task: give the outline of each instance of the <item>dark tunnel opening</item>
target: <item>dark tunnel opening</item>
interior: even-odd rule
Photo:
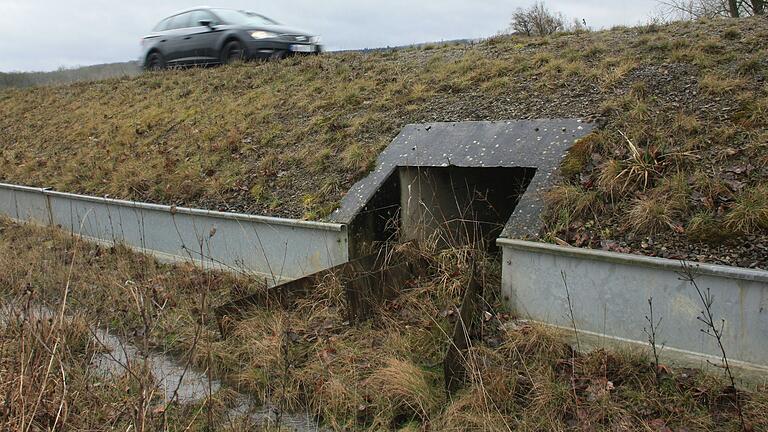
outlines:
[[[398,166],[355,218],[350,228],[351,256],[361,256],[374,251],[384,242],[415,240],[422,242],[436,242],[439,248],[470,244],[491,251],[496,251],[495,242],[509,220],[522,196],[536,172],[536,168],[512,167],[430,167]]]

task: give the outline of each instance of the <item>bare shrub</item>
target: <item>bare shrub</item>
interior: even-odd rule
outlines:
[[[514,33],[521,34],[527,36],[545,36],[566,30],[565,17],[560,13],[551,12],[543,2],[538,2],[526,9],[518,8],[513,15],[510,26],[510,30]]]
[[[765,0],[659,0],[665,13],[670,16],[681,19],[694,19],[724,17],[740,18],[744,16],[765,15]]]

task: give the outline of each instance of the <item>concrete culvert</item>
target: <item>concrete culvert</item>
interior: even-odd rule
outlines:
[[[522,168],[496,167],[482,168],[449,166],[445,167],[399,167],[398,174],[400,181],[401,239],[416,239],[423,243],[437,242],[439,247],[455,245],[473,245],[480,249],[495,250],[495,239],[499,237],[536,171],[532,168]]]
[[[495,249],[495,239],[502,237],[530,238],[538,236],[541,226],[540,214],[543,208],[539,194],[552,185],[558,167],[572,145],[593,130],[594,125],[577,119],[554,119],[484,122],[433,123],[407,126],[379,156],[376,169],[367,177],[353,186],[331,218],[335,222],[349,225],[350,257],[363,256],[374,251],[381,242],[408,240],[437,241],[439,246],[477,244],[482,243],[485,249]]]

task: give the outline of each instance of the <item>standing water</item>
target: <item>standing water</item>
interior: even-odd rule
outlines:
[[[154,352],[144,355],[141,350],[134,345],[101,328],[91,328],[95,340],[103,349],[92,357],[92,365],[95,371],[105,377],[113,377],[123,375],[132,367],[146,361],[146,366],[155,380],[158,389],[162,390],[166,402],[174,400],[181,404],[200,402],[220,390],[228,387],[219,380],[209,378],[207,374],[181,362],[167,354]],[[325,430],[320,428],[317,421],[309,414],[279,414],[278,410],[269,405],[263,406],[259,405],[249,395],[238,393],[234,407],[229,412],[230,418],[247,418],[256,426],[279,426],[284,429],[300,432],[307,432]],[[58,317],[57,312],[45,306],[39,305],[22,310],[16,306],[6,303],[0,309],[0,325],[6,325],[16,319],[29,320],[46,320]]]

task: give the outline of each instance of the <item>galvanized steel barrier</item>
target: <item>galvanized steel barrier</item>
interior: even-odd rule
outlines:
[[[521,317],[568,329],[572,328],[568,297],[573,307],[575,325],[584,340],[648,345],[647,329],[648,299],[653,298],[654,316],[661,319],[657,340],[659,346],[673,359],[703,363],[707,360],[719,363],[721,355],[715,340],[701,331],[703,325],[697,318],[703,309],[702,301],[693,286],[682,276],[683,265],[680,261],[499,238],[497,243],[503,250],[502,292],[514,312]],[[761,373],[768,372],[768,271],[763,271],[716,265],[689,263],[699,287],[704,291],[708,289],[714,298],[713,308],[715,319],[724,319],[724,343],[730,360],[735,360],[738,366]],[[563,274],[567,280],[569,297],[564,286]]]
[[[151,254],[162,260],[172,262],[191,262],[207,268],[222,269],[265,277],[268,285],[304,276],[348,261],[348,239],[346,226],[341,224],[324,223],[184,208],[64,193],[42,188],[27,187],[0,183],[0,214],[19,222],[27,222],[45,226],[54,225],[90,240],[110,245],[120,243],[139,251]]]

